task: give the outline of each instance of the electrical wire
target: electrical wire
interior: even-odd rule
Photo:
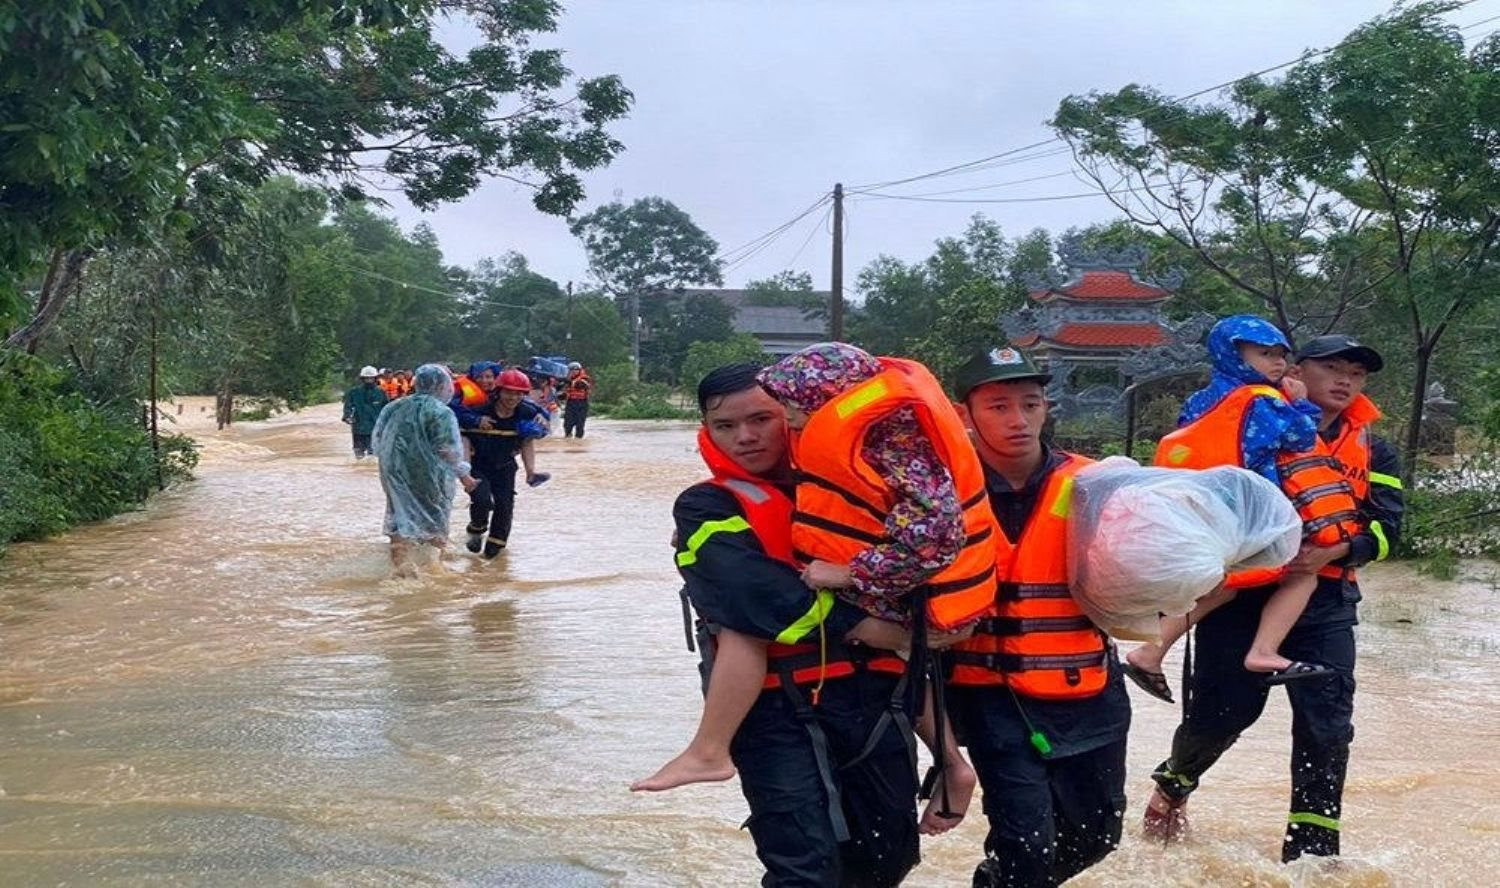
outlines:
[[[1015,158],[1015,155],[1063,141],[1061,135],[974,160],[925,173],[889,181],[851,186],[847,191],[865,193],[928,179],[956,175],[964,175],[993,168],[987,165],[998,160],[1013,159],[1009,162],[1019,162],[1069,152],[1069,148],[1063,147],[1028,158]],[[1245,81],[1329,54],[1343,46],[1347,46],[1350,41],[1342,41],[1332,46],[1305,52],[1293,59],[1180,96],[1171,98],[1170,101],[1182,102],[1224,89]],[[1460,26],[1457,30],[1461,33],[1500,20],[1497,15]],[[1454,10],[1469,7],[1480,0],[1463,0]],[[1389,52],[1374,56],[1387,55],[1398,51],[1401,47],[1393,47]],[[1177,112],[1175,116],[1185,114],[1186,110]],[[1169,120],[1173,114],[1160,119]],[[1002,162],[993,166],[1006,165]],[[1486,39],[1495,32],[1480,39]]]

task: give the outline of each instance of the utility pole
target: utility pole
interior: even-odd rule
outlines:
[[[639,290],[635,289],[631,292],[630,303],[632,339],[632,377],[634,381],[640,382],[640,295]]]
[[[572,327],[573,307],[573,282],[569,281],[566,286],[567,300],[566,323],[566,331],[565,340],[570,344],[573,337]]]
[[[843,280],[843,187],[841,183],[836,183],[833,190],[832,260],[830,304],[830,334],[833,341],[842,341],[844,321]]]

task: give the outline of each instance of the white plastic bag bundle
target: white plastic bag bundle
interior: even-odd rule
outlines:
[[[1122,638],[1149,639],[1157,637],[1159,615],[1182,615],[1191,610],[1197,600],[1214,589],[1228,572],[1257,567],[1279,567],[1292,559],[1300,547],[1302,523],[1286,495],[1274,484],[1251,471],[1234,467],[1194,470],[1143,467],[1124,457],[1113,457],[1080,470],[1076,477],[1066,534],[1074,597],[1088,616],[1109,634]]]

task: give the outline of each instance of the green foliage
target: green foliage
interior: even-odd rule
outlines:
[[[545,304],[534,313],[532,326],[535,348],[538,353],[564,354],[590,368],[619,364],[629,360],[629,329],[613,301],[598,292],[584,292]]]
[[[723,282],[717,242],[695,224],[687,213],[662,197],[646,197],[627,205],[618,201],[605,204],[571,222],[570,231],[581,240],[588,257],[590,272],[609,295],[618,298],[632,294],[644,297],[660,291],[707,284],[719,285]],[[649,303],[643,298],[643,312]]]
[[[246,186],[282,171],[337,187],[341,199],[360,199],[366,187],[397,188],[424,209],[469,194],[485,177],[502,176],[534,188],[534,204],[544,212],[565,216],[584,197],[579,173],[607,164],[622,148],[605,128],[626,113],[633,97],[613,76],[573,81],[558,49],[532,47],[532,38],[554,31],[560,6],[552,0],[494,3],[435,3],[430,0],[249,0],[233,3],[184,0],[59,1],[0,9],[0,246],[0,317],[17,317],[15,285],[54,252],[90,248],[112,238],[126,245],[151,244],[194,221],[184,206],[193,180],[206,175]],[[461,58],[445,49],[435,37],[440,15],[465,18],[483,38]],[[13,345],[30,345],[51,323],[41,316]]]
[[[722,341],[698,341],[690,345],[683,363],[680,379],[684,388],[695,388],[698,382],[712,370],[731,363],[747,362],[766,364],[769,360],[760,343],[753,335],[742,333]]]
[[[850,319],[850,338],[875,354],[914,355],[929,365],[939,376],[947,376],[978,347],[992,348],[1004,340],[998,324],[1001,315],[1024,305],[1028,276],[1052,268],[1050,237],[1039,229],[1014,242],[1006,239],[996,222],[976,214],[960,237],[937,240],[934,253],[921,263],[908,264],[887,256],[880,256],[858,274],[857,288],[863,295],[863,307]]]
[[[1294,65],[1279,82],[1254,77],[1236,81],[1219,103],[1187,104],[1133,84],[1113,93],[1068,97],[1052,121],[1091,175],[1133,223],[1155,229],[1269,314],[1291,335],[1361,327],[1371,342],[1403,345],[1408,355],[1388,365],[1383,387],[1398,369],[1404,397],[1406,472],[1415,468],[1423,396],[1432,366],[1442,367],[1450,335],[1485,317],[1493,318],[1500,287],[1500,174],[1493,162],[1500,132],[1500,38],[1491,34],[1469,50],[1459,30],[1440,16],[1460,5],[1448,2],[1405,4],[1357,29],[1332,50]]]
[[[642,329],[641,376],[662,381],[675,381],[688,345],[696,340],[728,338],[732,311],[717,300],[680,299],[681,290],[690,286],[722,283],[721,261],[716,258],[718,243],[694,223],[688,214],[666,199],[648,196],[628,205],[617,201],[602,206],[572,222],[569,229],[581,240],[589,261],[590,273],[606,294],[614,298],[628,319],[632,304],[638,300]]]
[[[1481,557],[1500,558],[1500,492],[1500,448],[1491,440],[1483,444],[1480,450],[1457,458],[1448,466],[1431,468],[1423,473],[1420,483],[1406,490],[1407,513],[1403,528],[1399,554],[1427,559],[1452,557]]]
[[[811,273],[785,270],[770,278],[751,280],[745,286],[746,304],[772,307],[787,306],[811,310],[823,308],[822,300],[814,293]]]
[[[647,383],[641,384],[643,388],[627,395],[621,403],[609,409],[608,414],[611,419],[634,420],[655,420],[696,419],[698,415],[696,410],[679,407],[669,399],[670,391],[666,385]]]
[[[39,539],[82,522],[98,520],[139,504],[156,487],[158,471],[168,484],[187,478],[197,458],[190,441],[180,436],[163,436],[160,457],[154,455],[134,403],[106,409],[90,401],[68,383],[66,375],[37,359],[13,351],[0,354],[0,552],[10,541]]]
[[[624,362],[594,368],[590,372],[595,384],[590,399],[593,406],[607,409],[622,402],[628,395],[642,384],[634,381],[631,364]]]

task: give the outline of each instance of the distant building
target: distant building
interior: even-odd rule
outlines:
[[[756,337],[768,355],[778,358],[791,354],[810,344],[828,340],[829,336],[827,319],[822,317],[808,318],[804,309],[793,306],[762,306],[749,303],[747,291],[742,289],[685,289],[682,294],[687,298],[715,297],[734,309],[733,327],[736,333],[747,333]],[[831,295],[826,291],[814,291],[813,295],[825,304]]]

